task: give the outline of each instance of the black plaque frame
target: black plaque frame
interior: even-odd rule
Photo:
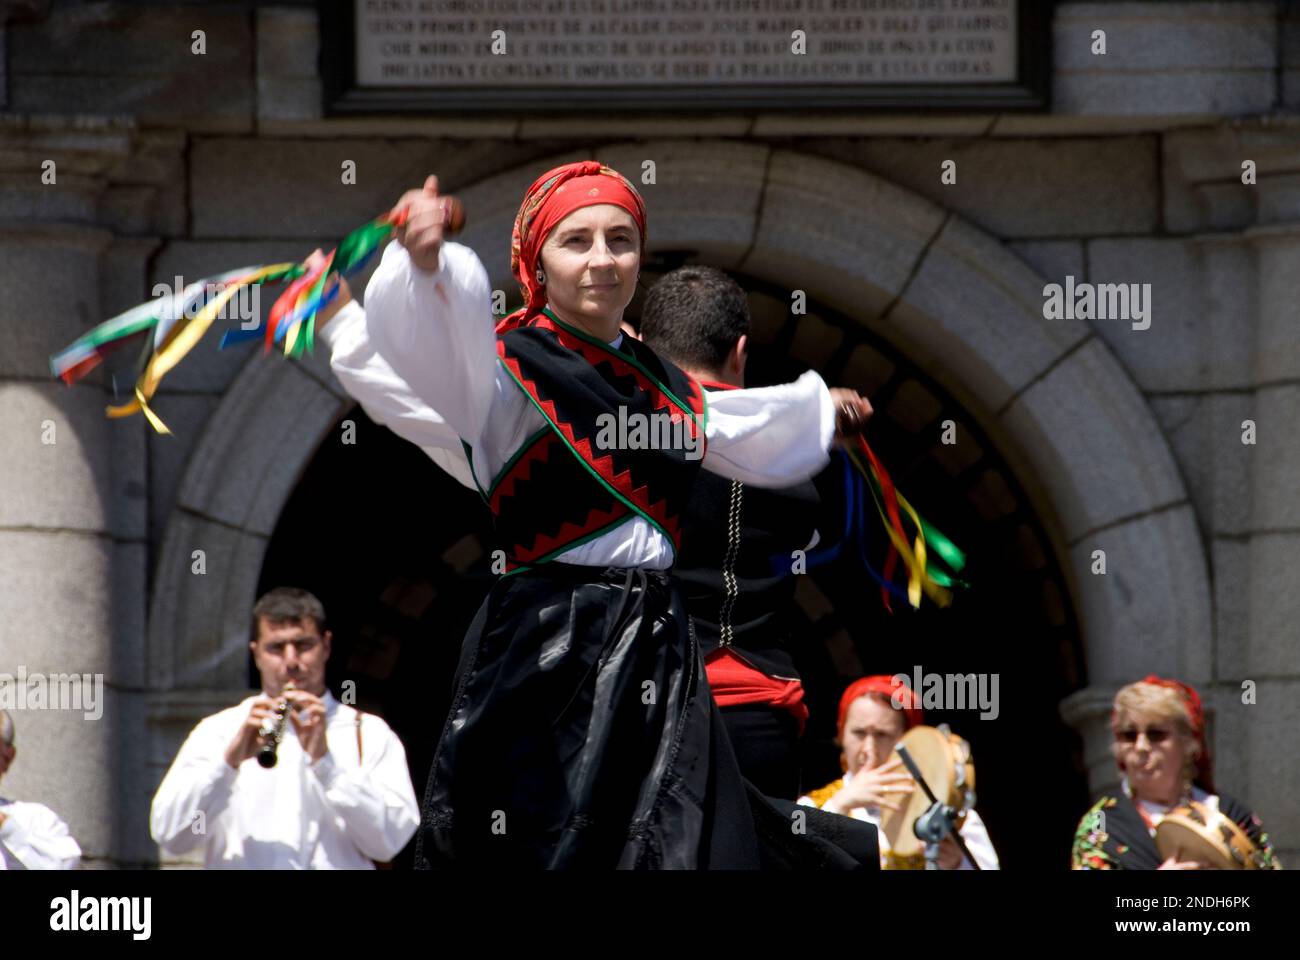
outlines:
[[[680,115],[708,112],[831,112],[851,110],[890,112],[1030,112],[1047,110],[1050,105],[1051,20],[1056,0],[1020,0],[1017,10],[1017,77],[1016,81],[981,84],[808,85],[795,87],[767,84],[656,87],[607,85],[539,88],[499,87],[439,91],[433,88],[360,87],[355,84],[355,6],[362,0],[318,0],[321,29],[321,70],[325,115],[378,115],[393,114],[450,115],[591,114],[596,107],[646,115]]]

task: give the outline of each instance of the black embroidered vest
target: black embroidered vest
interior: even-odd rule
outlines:
[[[493,514],[497,538],[506,555],[508,573],[541,564],[640,515],[670,539],[676,552],[680,549],[682,517],[705,449],[706,404],[700,384],[635,339],[626,336],[617,349],[563,322],[548,310],[529,323],[497,336],[499,363],[547,422],[508,461],[482,494]]]

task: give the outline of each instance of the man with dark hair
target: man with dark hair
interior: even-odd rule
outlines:
[[[710,474],[698,478],[683,523],[683,547],[675,566],[706,662],[706,671],[744,775],[767,795],[792,800],[799,795],[798,740],[808,715],[802,685],[786,643],[793,629],[795,574],[800,553],[829,544],[823,499],[839,500],[838,472],[833,466],[812,480],[788,489],[762,489]],[[750,317],[744,291],[722,271],[708,266],[685,266],[663,276],[647,293],[641,317],[641,339],[713,391],[744,387]]]
[[[661,278],[648,292],[641,319],[641,339],[685,369],[709,374],[703,378],[738,388],[742,383],[750,326],[748,303],[743,290],[721,270],[709,266],[693,265],[679,268]]]
[[[256,644],[261,631],[261,622],[264,618],[274,627],[309,619],[314,623],[318,636],[332,636],[327,627],[323,605],[313,594],[300,588],[280,587],[270,591],[259,599],[253,607],[250,629],[250,643]]]
[[[79,864],[82,851],[63,820],[49,808],[39,803],[14,801],[0,797],[0,870],[75,869]],[[0,779],[8,771],[16,755],[14,722],[8,711],[0,710]]]
[[[250,648],[261,677],[262,693],[200,722],[186,741],[154,797],[151,818],[152,838],[169,853],[179,855],[203,846],[208,868],[318,868],[373,869],[375,862],[390,861],[413,836],[418,824],[418,809],[401,742],[383,720],[340,703],[324,685],[332,638],[321,602],[308,591],[276,587],[254,605]],[[267,747],[276,741],[277,727],[283,735],[273,753]]]

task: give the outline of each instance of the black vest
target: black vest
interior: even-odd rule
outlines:
[[[809,481],[784,489],[759,488],[703,471],[697,480],[686,513],[682,548],[674,571],[682,587],[701,647],[706,655],[725,644],[766,675],[793,680],[799,677],[786,643],[795,628],[796,551],[805,551],[804,561],[836,551],[844,532],[843,463],[836,457],[831,466]]]
[[[638,516],[656,526],[680,551],[682,516],[704,452],[705,410],[703,392],[696,382],[634,338],[625,338],[618,350],[564,323],[547,310],[529,324],[498,335],[498,355],[502,366],[548,422],[523,444],[482,493],[493,514],[498,542],[507,555],[507,571],[538,565],[579,544],[599,536]],[[649,424],[640,434],[624,427]]]

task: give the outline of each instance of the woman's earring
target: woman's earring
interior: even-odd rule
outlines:
[[[539,284],[545,284],[545,274],[543,270],[539,268],[536,272],[536,279]]]

